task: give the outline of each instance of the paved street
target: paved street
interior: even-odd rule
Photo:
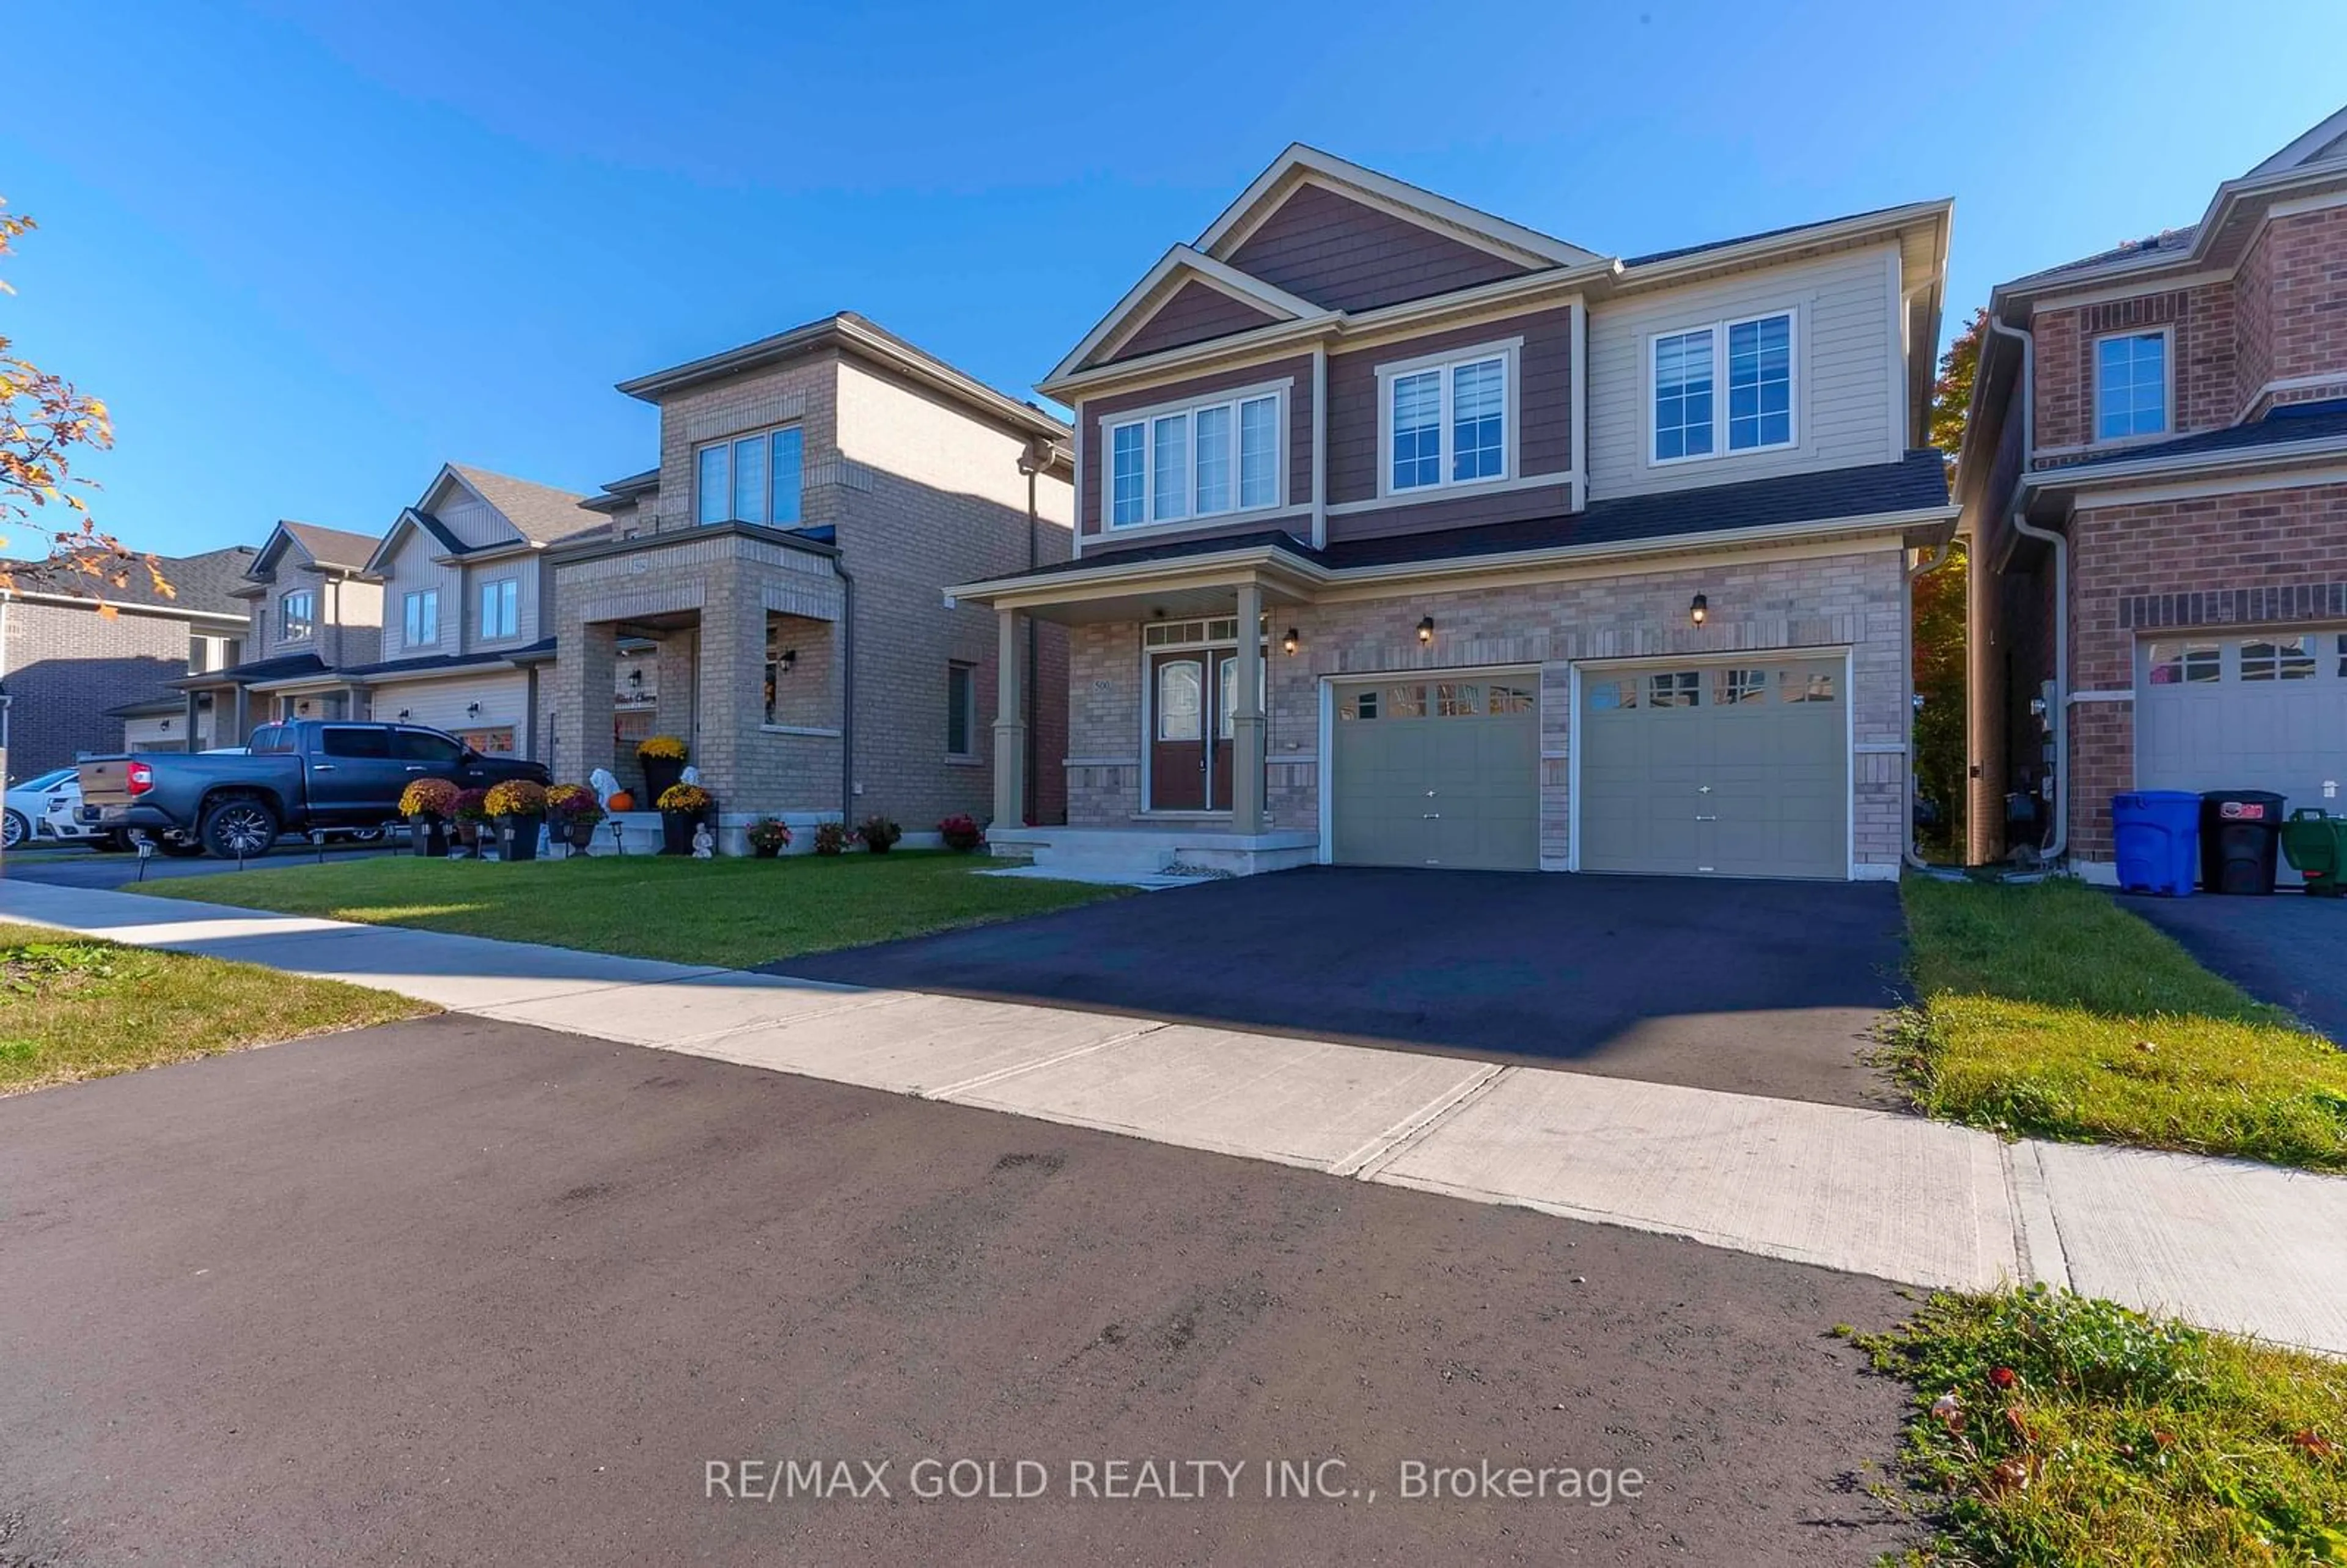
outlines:
[[[0,1101],[0,1246],[20,1287],[0,1300],[0,1521],[6,1563],[637,1562],[1866,1563],[1901,1538],[1861,1489],[1894,1452],[1900,1389],[1864,1376],[1826,1327],[1887,1325],[1907,1307],[1887,1284],[1693,1244],[487,1020],[454,1016],[261,1050]],[[922,1456],[1041,1460],[1060,1491],[1078,1459],[1244,1460],[1239,1501],[920,1501],[908,1470]],[[1403,1460],[1641,1471],[1637,1501],[1410,1501],[1394,1495]],[[702,1497],[711,1459],[891,1460],[894,1501],[725,1502]],[[1261,1461],[1335,1458],[1360,1500],[1262,1501]]]
[[[148,881],[232,873],[239,869],[237,863],[206,856],[181,858],[150,856],[142,873],[138,856],[130,854],[102,854],[78,847],[12,854],[4,857],[6,878],[51,886],[99,889],[135,888],[143,877]],[[246,863],[253,870],[317,863],[320,852],[307,845],[288,841],[278,845],[271,855]],[[326,846],[323,858],[330,863],[399,852],[379,846],[335,843]]]

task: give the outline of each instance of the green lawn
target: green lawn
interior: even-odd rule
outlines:
[[[1915,1391],[1900,1470],[1936,1541],[1905,1560],[1917,1568],[2053,1568],[2053,1564],[2166,1568],[2347,1562],[2347,1365],[2144,1317],[2112,1304],[2036,1288],[1983,1296],[1935,1296],[1910,1324],[1883,1336],[1850,1336],[1881,1371],[1905,1379]]]
[[[2329,1170],[2347,1169],[2347,1055],[2198,966],[2180,947],[2099,892],[2068,880],[2004,886],[1909,878],[1903,886],[1919,1008],[1896,1020],[1888,1058],[1926,1112],[2024,1136],[2124,1143]]]
[[[240,963],[126,947],[45,927],[0,923],[0,1094],[41,1088],[266,1043],[431,1013],[433,1007],[386,992],[303,978]]]
[[[642,856],[586,857],[515,865],[395,856],[323,865],[305,864],[149,884],[146,893],[361,922],[395,925],[697,964],[747,968],[781,958],[1040,913],[1119,896],[1126,890],[1081,884],[974,875],[993,864],[980,856],[900,851],[884,855],[698,860]]]

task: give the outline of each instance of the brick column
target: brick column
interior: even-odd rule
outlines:
[[[612,696],[616,661],[616,632],[613,624],[589,622],[566,624],[559,631],[559,651],[554,668],[552,705],[554,753],[549,764],[562,781],[585,783],[596,768],[611,769],[624,785],[630,781],[614,767],[612,735]]]
[[[997,827],[1024,825],[1028,726],[1023,716],[1023,649],[1017,612],[1008,609],[998,610],[997,716],[994,723],[993,823]]]
[[[1237,589],[1238,643],[1236,656],[1236,699],[1232,716],[1233,737],[1232,802],[1233,833],[1251,836],[1264,832],[1265,764],[1265,722],[1261,700],[1263,685],[1261,633],[1262,589],[1251,580]]]
[[[764,671],[767,617],[755,579],[738,569],[710,582],[701,614],[694,711],[698,719],[692,753],[705,787],[717,796],[720,813],[746,808],[752,788],[752,748],[764,719]],[[668,711],[668,661],[663,660],[662,714]]]

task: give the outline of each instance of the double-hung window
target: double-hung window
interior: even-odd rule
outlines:
[[[698,524],[744,522],[784,528],[796,527],[800,523],[804,434],[796,425],[701,446],[696,453],[695,516]]]
[[[1384,489],[1389,494],[1504,479],[1512,476],[1514,363],[1514,344],[1484,346],[1431,361],[1422,360],[1379,367],[1380,402],[1383,411]]]
[[[2168,425],[2168,337],[2165,331],[2103,337],[2096,343],[2096,438],[2105,442],[2167,432]]]
[[[481,587],[477,636],[483,640],[511,638],[518,633],[518,579],[507,578],[484,582]]]
[[[1214,401],[1157,411],[1107,426],[1106,516],[1112,528],[1163,524],[1274,507],[1279,505],[1284,392],[1273,387],[1245,390]]]
[[[1661,464],[1786,446],[1795,444],[1795,322],[1791,311],[1715,323],[1654,336],[1649,342],[1652,396],[1650,462]]]
[[[302,589],[287,593],[281,599],[281,623],[280,641],[287,642],[309,641],[314,636],[316,607],[314,589]]]
[[[404,646],[412,647],[430,645],[438,641],[437,615],[437,589],[407,592],[404,597]]]

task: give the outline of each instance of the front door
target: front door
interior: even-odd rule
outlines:
[[[1206,810],[1209,803],[1208,712],[1212,653],[1204,649],[1155,654],[1150,661],[1151,698],[1150,809],[1161,811]]]

